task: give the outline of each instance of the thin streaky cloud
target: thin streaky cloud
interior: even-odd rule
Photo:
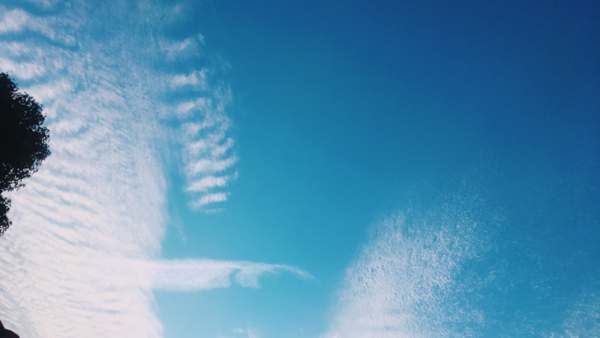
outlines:
[[[196,107],[196,102],[190,101],[188,101],[186,102],[181,103],[177,106],[176,111],[178,116],[182,117],[188,114],[192,109]]]
[[[43,66],[34,63],[16,62],[6,58],[0,57],[0,71],[7,73],[19,79],[25,80],[29,80],[36,77],[40,76],[44,74],[46,70]]]
[[[171,41],[164,39],[160,41],[160,49],[165,53],[166,61],[173,61],[179,59],[183,59],[191,57],[201,55],[200,46],[204,45],[204,40],[202,35],[198,35],[196,36],[192,36],[180,41]]]
[[[51,40],[63,43],[68,45],[72,45],[75,43],[75,39],[73,35],[64,30],[64,28],[68,28],[68,32],[72,30],[78,25],[73,25],[77,20],[60,19],[55,17],[45,17],[45,18],[34,16],[21,9],[8,10],[4,7],[0,5],[0,15],[2,15],[2,19],[0,19],[0,34],[15,33],[19,33],[27,30],[32,32],[36,32]],[[55,29],[51,26],[59,26],[56,28],[63,28],[62,34],[57,34]]]
[[[233,147],[234,141],[232,138],[228,138],[222,145],[219,145],[212,148],[211,154],[212,156],[217,157],[223,155],[229,150]]]
[[[13,41],[9,42],[0,42],[0,44],[1,48],[5,50],[9,54],[14,57],[20,57],[18,56],[28,55],[32,53],[32,49],[24,43]]]
[[[219,148],[221,142],[226,136],[225,132],[221,131],[217,131],[212,133],[208,133],[205,137],[197,141],[190,142],[187,148],[191,156],[197,156],[209,151],[207,150],[211,149],[210,153],[213,157],[217,157],[222,154],[215,154],[215,150]]]
[[[186,101],[178,104],[176,109],[177,117],[181,119],[188,117],[197,110],[201,114],[210,112],[211,106],[211,100],[205,97],[201,97],[193,101]]]
[[[222,193],[214,193],[202,196],[201,198],[191,203],[193,208],[198,208],[206,205],[209,204],[217,202],[223,202],[227,200],[228,193],[224,193],[220,192]]]
[[[265,274],[275,274],[281,272],[289,272],[302,279],[312,279],[313,277],[307,272],[291,266],[248,262],[233,262],[206,260],[190,260],[168,261],[151,262],[150,268],[153,272],[152,283],[152,288],[159,290],[167,290],[188,291],[224,287],[228,287],[232,284],[231,276],[234,282],[244,287],[259,288],[258,278]]]
[[[41,103],[45,103],[56,98],[73,90],[73,85],[68,81],[63,79],[55,82],[31,87],[22,89],[23,91],[34,97],[37,101]]]
[[[174,76],[171,82],[171,87],[176,88],[180,87],[187,86],[199,87],[199,89],[206,89],[207,84],[206,83],[206,75],[207,69],[203,69],[200,71],[195,71],[187,75],[181,74]]]
[[[229,192],[219,191],[227,186],[227,182],[238,177],[231,172],[238,158],[233,149],[235,141],[227,135],[232,124],[226,112],[228,107],[232,100],[231,90],[218,81],[213,81],[211,73],[205,67],[198,71],[194,71],[186,75],[177,75],[171,79],[170,88],[184,90],[184,86],[193,85],[199,96],[193,100],[188,99],[174,104],[171,117],[180,121],[181,149],[185,172],[188,182],[186,190],[191,196],[192,201],[188,204],[191,208],[207,213],[220,212],[223,208],[211,209],[205,208],[209,204],[226,201]],[[177,48],[167,48],[169,52],[177,51],[189,53],[199,53],[198,47],[199,37],[192,36],[179,44]],[[198,196],[198,191],[204,194]]]
[[[189,175],[194,176],[200,173],[214,173],[224,171],[230,168],[237,160],[235,156],[222,160],[201,159],[194,163],[190,164]]]
[[[218,187],[222,187],[226,186],[230,178],[227,176],[219,177],[211,176],[207,176],[197,181],[193,181],[187,190],[192,191],[198,192],[205,191],[211,188]]]

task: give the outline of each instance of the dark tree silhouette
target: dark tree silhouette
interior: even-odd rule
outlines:
[[[25,93],[18,92],[18,87],[6,73],[0,73],[0,236],[4,233],[12,223],[6,215],[10,207],[10,200],[2,196],[3,192],[15,190],[24,186],[23,180],[37,171],[41,163],[50,153],[48,145],[49,133],[48,129],[43,126],[46,117],[42,112],[42,107],[31,97]]]
[[[5,329],[1,321],[0,322],[0,338],[20,338],[19,336],[12,331],[10,330]]]

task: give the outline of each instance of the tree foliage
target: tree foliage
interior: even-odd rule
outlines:
[[[21,338],[17,334],[10,330],[5,329],[1,321],[0,322],[0,338]]]
[[[41,163],[50,153],[48,145],[49,130],[43,125],[46,117],[42,112],[42,106],[27,94],[18,92],[18,87],[6,73],[0,73],[0,235],[4,233],[11,224],[6,215],[10,207],[10,200],[1,195],[4,192],[15,190],[24,186],[23,180],[27,178],[37,171]]]

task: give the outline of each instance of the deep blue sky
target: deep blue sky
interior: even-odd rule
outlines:
[[[0,71],[7,72],[45,108],[53,153],[21,191],[11,194],[13,227],[0,240],[0,318],[6,326],[30,338],[106,337],[207,338],[584,337],[600,336],[600,67],[600,3],[596,1],[312,1],[18,0],[0,1]]]
[[[210,50],[205,57],[213,62],[226,62],[231,66],[223,72],[235,96],[231,114],[235,124],[236,148],[240,155],[239,178],[232,187],[225,212],[213,215],[182,215],[187,243],[179,243],[173,234],[165,247],[165,256],[197,255],[221,259],[242,259],[290,264],[302,267],[316,276],[318,281],[304,284],[282,278],[258,291],[220,290],[210,294],[180,295],[178,300],[201,311],[211,327],[232,311],[240,311],[249,321],[271,323],[264,336],[292,336],[303,326],[310,337],[326,329],[335,293],[348,265],[368,238],[368,226],[405,205],[407,195],[427,184],[446,186],[475,171],[485,176],[476,183],[494,208],[503,209],[516,229],[540,213],[584,199],[585,192],[564,197],[564,202],[538,200],[566,179],[583,188],[598,185],[600,81],[600,10],[597,2],[534,2],[430,1],[408,2],[261,1],[245,2],[220,1],[206,3],[171,33],[180,38],[192,31],[201,31]],[[196,320],[197,316],[175,319],[164,313],[167,329]],[[512,229],[509,236],[518,236],[520,231]],[[597,199],[597,192],[591,188],[588,193]],[[597,212],[591,204],[581,208]]]

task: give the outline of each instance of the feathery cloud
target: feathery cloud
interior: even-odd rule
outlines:
[[[14,225],[0,240],[0,318],[23,337],[162,337],[162,326],[155,313],[153,290],[189,291],[228,287],[234,282],[246,287],[259,287],[258,279],[265,274],[288,271],[302,278],[310,278],[309,273],[293,267],[261,263],[190,259],[166,261],[160,259],[161,244],[164,234],[166,185],[158,151],[154,146],[167,132],[156,122],[160,112],[170,107],[155,98],[169,88],[173,75],[153,72],[153,54],[162,52],[134,13],[110,13],[114,26],[128,33],[96,38],[84,30],[77,31],[78,49],[53,45],[38,36],[22,42],[0,41],[1,46],[11,46],[0,50],[0,69],[31,82],[28,91],[45,104],[51,135],[51,156],[44,162],[39,172],[26,182],[26,187],[11,194],[13,205],[9,215]],[[190,177],[190,190],[204,193],[199,199],[203,206],[225,199],[228,193],[210,191],[225,186],[235,175],[219,177],[214,173],[230,168],[234,161],[228,151],[232,142],[226,137],[206,136],[226,133],[230,123],[225,111],[222,90],[212,88],[210,109],[194,111],[182,121],[183,134],[181,142],[185,150],[203,140],[206,147],[186,153],[186,165],[199,166],[199,170]],[[0,32],[19,32],[26,29],[68,37],[65,21],[82,26],[93,25],[93,16],[74,3],[58,17],[48,18],[35,17],[22,10],[5,11],[0,22]],[[183,52],[188,47],[180,46],[171,50]],[[41,22],[47,26],[35,26]]]
[[[22,63],[15,62],[9,59],[4,58],[0,57],[0,71],[4,72],[23,80],[28,80],[41,75],[45,73],[45,68],[37,64],[20,62]]]
[[[27,93],[32,96],[40,103],[46,104],[49,100],[53,100],[58,97],[73,90],[73,85],[69,82],[63,79],[55,82],[34,86],[28,88],[22,89]]]
[[[200,71],[195,71],[187,75],[181,74],[174,76],[171,81],[171,87],[176,88],[186,86],[190,86],[199,87],[199,89],[206,89],[207,84],[206,83],[206,74],[207,70],[205,68]]]
[[[51,17],[47,17],[45,18],[33,16],[21,9],[8,10],[4,7],[0,5],[0,34],[15,33],[19,33],[26,30],[39,33],[48,39],[70,45],[75,44],[75,39],[73,35],[63,29],[59,35],[53,27],[63,26],[59,28],[63,28],[68,27],[70,30],[74,28],[73,23],[76,21]]]
[[[477,337],[490,335],[515,336],[568,337],[597,336],[600,331],[597,321],[600,316],[600,294],[592,289],[599,284],[593,272],[579,280],[574,279],[567,267],[576,259],[582,259],[578,254],[547,257],[547,246],[523,245],[521,229],[515,232],[511,227],[520,228],[522,224],[508,224],[505,218],[489,208],[477,193],[460,186],[456,191],[446,194],[428,192],[410,206],[374,226],[371,238],[348,269],[340,291],[334,318],[323,338],[384,337]],[[543,237],[547,223],[538,232],[534,229],[526,229],[527,238]],[[570,221],[577,221],[577,217],[571,217]],[[542,266],[559,267],[547,269]]]
[[[344,287],[340,295],[336,319],[325,338],[378,337],[448,337],[458,334],[444,325],[450,323],[454,326],[467,325],[478,325],[482,319],[480,313],[475,309],[458,307],[450,310],[445,307],[447,299],[457,290],[454,280],[464,263],[485,251],[485,247],[478,238],[477,230],[478,224],[469,205],[437,207],[429,212],[409,210],[387,219],[378,226],[373,240],[364,247],[358,258],[347,271]]]

